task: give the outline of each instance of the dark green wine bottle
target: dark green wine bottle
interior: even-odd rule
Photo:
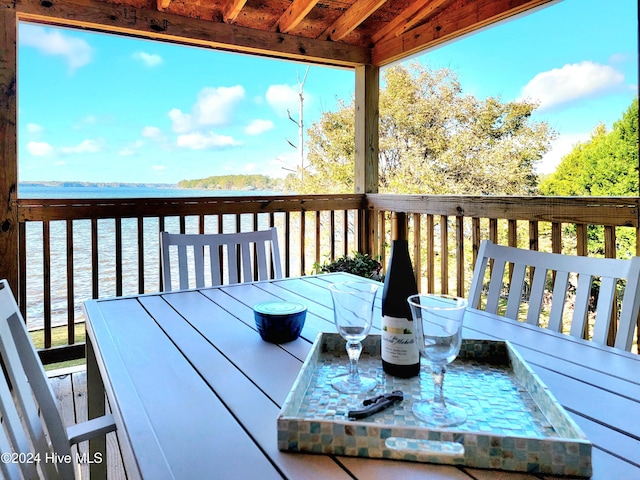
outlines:
[[[418,293],[416,281],[409,253],[406,237],[406,223],[404,214],[395,214],[394,220],[396,233],[391,248],[391,255],[385,278],[384,286],[382,294],[382,325],[381,352],[383,368],[386,373],[399,377],[406,378],[418,375],[420,370],[420,359],[414,335],[414,324],[407,298],[411,295]]]

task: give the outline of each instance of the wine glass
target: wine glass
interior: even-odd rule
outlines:
[[[373,378],[360,375],[358,369],[358,362],[362,349],[361,343],[368,335],[372,324],[374,300],[378,289],[377,285],[367,282],[347,282],[343,283],[336,283],[329,285],[334,307],[334,319],[338,333],[346,340],[346,349],[349,359],[349,373],[334,377],[331,382],[332,386],[341,393],[358,393],[367,392],[375,388],[377,381]]]
[[[434,395],[431,401],[419,401],[414,403],[413,410],[415,415],[429,426],[444,427],[459,425],[466,421],[466,413],[464,409],[450,402],[445,402],[443,391],[443,386],[446,369],[446,365],[452,362],[458,354],[462,343],[462,326],[467,300],[447,295],[431,294],[426,295],[416,294],[408,298],[415,326],[416,345],[429,366],[434,385]]]

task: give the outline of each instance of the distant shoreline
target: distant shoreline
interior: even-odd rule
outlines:
[[[135,183],[113,182],[95,182],[73,181],[22,181],[18,183],[18,187],[47,187],[62,188],[69,187],[76,188],[80,187],[95,188],[138,188],[143,187],[154,188],[183,189],[176,184],[158,183]]]

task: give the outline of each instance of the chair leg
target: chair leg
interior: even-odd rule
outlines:
[[[88,417],[90,420],[105,415],[105,393],[92,344],[87,336],[86,346],[87,376],[87,387]],[[107,475],[106,434],[89,439],[89,458],[101,458],[100,462],[91,463],[90,468],[90,476],[91,480],[107,480]]]

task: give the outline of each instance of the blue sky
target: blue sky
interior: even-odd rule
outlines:
[[[19,35],[19,180],[26,181],[42,180],[170,183],[213,175],[255,173],[284,177],[297,161],[297,151],[286,142],[298,143],[297,126],[288,118],[287,111],[297,120],[298,78],[304,77],[307,65],[87,32],[21,24]],[[575,143],[588,139],[592,130],[602,121],[609,129],[628,107],[638,91],[638,9],[636,0],[613,0],[603,8],[603,0],[567,0],[445,45],[413,58],[437,68],[446,67],[456,71],[465,93],[481,98],[499,95],[504,102],[524,98],[541,102],[534,119],[547,121],[560,135],[539,167],[540,172],[550,172]],[[304,122],[307,128],[326,111],[337,109],[338,100],[350,101],[355,87],[352,70],[311,66],[305,83]]]

